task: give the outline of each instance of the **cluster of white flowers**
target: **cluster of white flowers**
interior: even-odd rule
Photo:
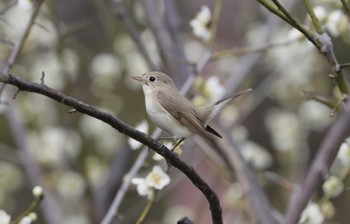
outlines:
[[[192,31],[195,36],[200,38],[206,42],[210,40],[211,36],[210,27],[212,18],[211,12],[208,6],[204,5],[201,8],[200,12],[197,14],[195,18],[190,21],[190,26],[192,27]]]
[[[137,190],[140,196],[147,196],[149,200],[153,195],[153,189],[160,190],[162,189],[170,183],[170,177],[163,171],[161,167],[156,165],[157,166],[154,166],[151,172],[144,178],[138,178],[136,177],[132,178],[131,182],[135,185],[137,186]]]

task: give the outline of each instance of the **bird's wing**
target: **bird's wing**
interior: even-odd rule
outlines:
[[[176,119],[180,122],[179,123],[186,127],[191,131],[200,135],[210,140],[212,138],[211,137],[207,132],[206,128],[204,126],[196,116],[189,103],[186,98],[179,94],[174,93],[172,94],[168,92],[169,93],[166,93],[162,90],[158,92],[157,97],[160,104],[164,109]],[[185,99],[185,101],[182,100]],[[179,98],[181,99],[176,99]],[[181,103],[179,102],[182,101]]]

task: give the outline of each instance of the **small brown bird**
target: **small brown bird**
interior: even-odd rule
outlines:
[[[145,99],[147,113],[153,122],[161,129],[173,135],[174,138],[177,138],[182,140],[195,134],[199,135],[205,139],[211,141],[213,135],[222,138],[220,134],[208,125],[208,123],[229,101],[243,94],[251,91],[251,88],[240,92],[231,97],[225,98],[207,106],[199,107],[194,105],[179,92],[171,78],[167,75],[163,73],[155,71],[145,73],[141,76],[134,76],[132,78],[142,83]]]

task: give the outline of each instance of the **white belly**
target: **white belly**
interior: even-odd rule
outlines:
[[[193,135],[187,128],[183,126],[171,115],[158,103],[155,103],[152,101],[146,99],[146,109],[148,114],[151,119],[158,127],[167,132],[173,135],[174,137],[179,138],[189,137],[189,136]]]

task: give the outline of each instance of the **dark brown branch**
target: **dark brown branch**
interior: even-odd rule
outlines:
[[[98,119],[110,125],[121,133],[122,133],[142,143],[161,155],[173,166],[177,168],[185,174],[191,181],[204,195],[207,199],[209,203],[212,216],[212,221],[219,224],[223,223],[220,202],[216,194],[202,178],[198,175],[194,169],[185,163],[174,153],[164,146],[158,141],[141,132],[134,129],[118,119],[111,114],[77,100],[74,98],[66,95],[47,86],[27,81],[11,75],[7,76],[0,74],[0,80],[8,84],[15,86],[22,91],[34,92],[48,97],[58,102],[71,107],[82,113]]]
[[[325,171],[328,171],[336,156],[338,151],[341,144],[344,140],[350,133],[346,131],[349,129],[350,119],[350,101],[347,102],[342,112],[334,124],[328,132],[322,143],[320,147],[317,151],[318,153],[311,166],[305,178],[303,183],[300,188],[297,188],[291,198],[291,202],[287,211],[286,218],[286,224],[293,224],[298,222],[301,214],[303,210],[309,201],[311,197],[315,191],[322,183],[324,179],[324,175]]]

